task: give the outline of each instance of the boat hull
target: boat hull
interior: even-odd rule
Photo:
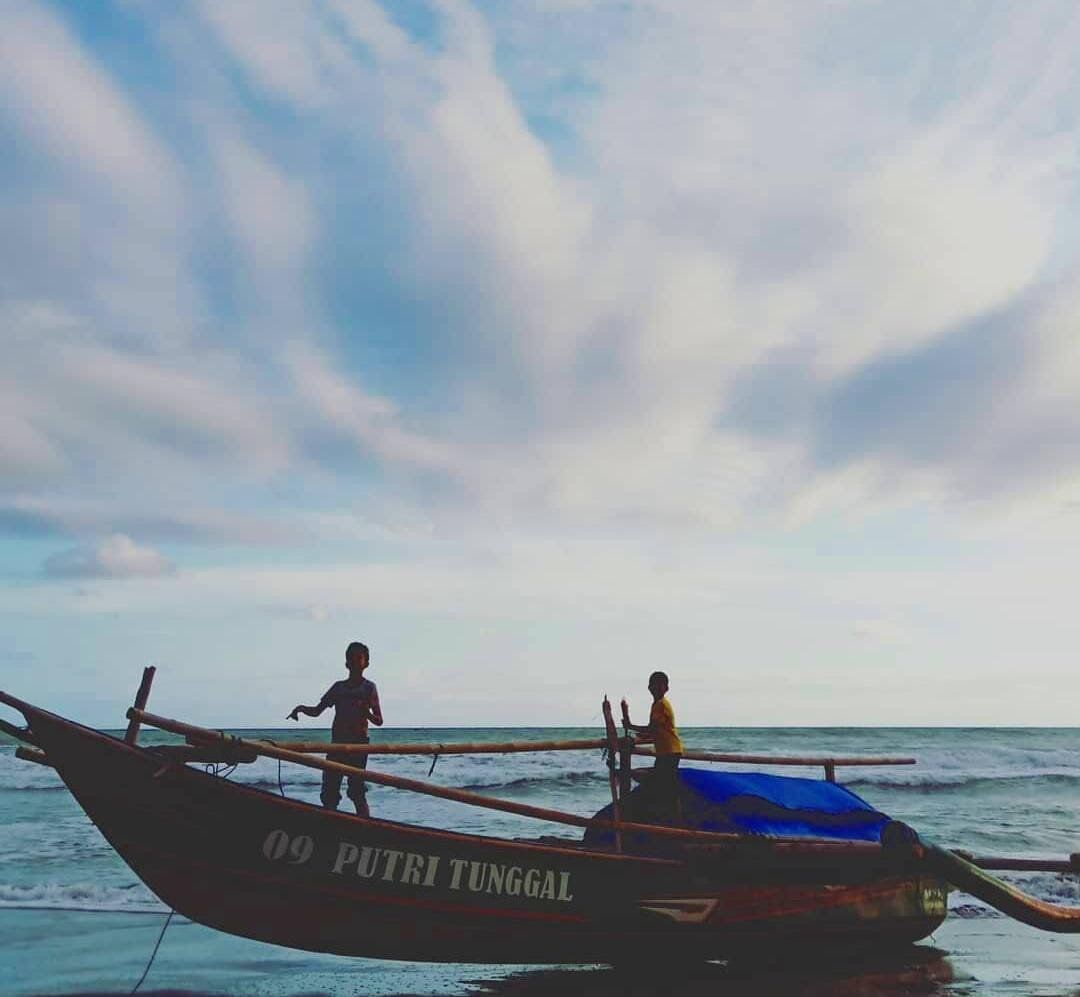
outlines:
[[[704,858],[690,850],[662,859],[453,833],[329,811],[163,760],[154,753],[31,707],[24,709],[35,739],[78,802],[127,864],[167,905],[193,920],[222,931],[290,947],[341,954],[411,960],[491,963],[624,962],[658,942],[671,957],[718,959],[769,949],[899,945],[925,937],[944,920],[947,888],[941,881],[876,859],[778,859],[757,848]]]

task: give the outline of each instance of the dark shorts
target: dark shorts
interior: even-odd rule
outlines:
[[[651,779],[650,792],[655,806],[664,813],[674,813],[677,805],[679,794],[678,767],[681,760],[681,755],[658,755],[656,757]]]
[[[357,777],[334,771],[324,771],[322,779],[321,801],[325,807],[336,808],[341,798],[341,782],[347,778],[347,796],[356,803],[366,796],[366,781]],[[369,755],[364,754],[336,753],[332,752],[327,754],[327,760],[337,762],[361,769],[366,769]],[[368,738],[357,738],[350,743],[370,743]]]

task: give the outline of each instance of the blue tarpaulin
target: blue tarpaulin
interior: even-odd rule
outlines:
[[[840,840],[878,841],[883,827],[890,819],[843,786],[823,780],[778,776],[759,773],[736,773],[684,768],[679,770],[684,824],[706,830],[738,830],[748,834],[825,838]]]
[[[882,828],[891,820],[844,786],[823,780],[778,776],[759,773],[739,773],[680,767],[680,814],[677,822],[686,828],[764,836],[800,837],[852,841],[879,841]],[[632,821],[675,823],[674,815],[657,813],[646,783],[633,791],[623,805],[623,819]],[[611,838],[611,833],[588,828],[584,840],[598,844]],[[596,815],[598,819],[611,820],[612,810],[610,805]]]

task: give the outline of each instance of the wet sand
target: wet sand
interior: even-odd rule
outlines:
[[[496,997],[552,997],[575,993],[588,997],[658,997],[675,993],[682,997],[772,997],[897,997],[903,995],[970,995],[977,997],[1080,997],[1080,936],[1046,935],[1002,918],[951,918],[929,941],[886,956],[789,965],[781,952],[774,961],[730,966],[721,964],[622,971],[606,967],[496,967],[387,962],[298,952],[224,935],[176,918],[170,926],[140,994],[211,995],[264,995],[268,997],[304,997],[308,995],[492,995]],[[128,994],[140,976],[164,922],[162,916],[148,915],[0,909],[0,942],[4,955],[0,995],[93,994]]]

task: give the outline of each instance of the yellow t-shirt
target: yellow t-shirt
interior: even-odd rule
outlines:
[[[654,750],[657,755],[669,755],[682,754],[683,748],[675,724],[674,711],[665,696],[652,704],[649,722],[654,734]]]

